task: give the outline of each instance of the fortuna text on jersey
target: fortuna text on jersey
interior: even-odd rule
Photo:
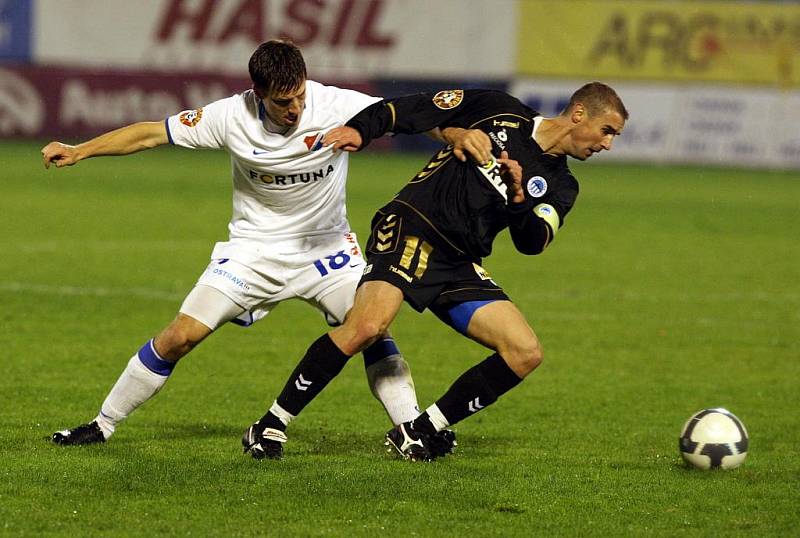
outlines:
[[[257,179],[266,184],[273,185],[293,185],[299,183],[312,183],[325,178],[331,174],[335,169],[333,165],[328,165],[328,167],[323,169],[322,168],[316,171],[284,175],[273,175],[262,173],[256,170],[249,170],[250,179]]]

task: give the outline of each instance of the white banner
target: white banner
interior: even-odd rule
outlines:
[[[612,83],[628,109],[630,116],[622,135],[617,138],[611,153],[604,152],[592,159],[638,161],[652,163],[687,163],[729,166],[761,166],[781,168],[800,168],[800,132],[796,127],[800,122],[800,94],[771,88],[746,88],[719,86]],[[558,113],[568,101],[570,96],[585,81],[544,81],[522,80],[512,84],[510,92],[549,117]]]
[[[45,1],[36,1],[33,61],[43,64],[219,73],[231,75],[247,75],[247,61],[258,43],[275,38],[290,38],[303,49],[311,78],[330,79],[363,78],[509,78],[514,74],[515,3],[478,0],[243,0],[80,0]]]

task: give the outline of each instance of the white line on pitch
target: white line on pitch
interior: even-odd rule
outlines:
[[[15,282],[0,282],[0,291],[23,293],[33,293],[49,295],[72,296],[134,296],[169,301],[177,301],[184,298],[185,294],[144,287],[118,288],[64,286]]]

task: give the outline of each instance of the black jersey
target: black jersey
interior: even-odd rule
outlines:
[[[532,137],[535,119],[539,114],[504,92],[487,90],[449,90],[434,94],[422,94],[381,101],[363,110],[346,124],[361,133],[364,148],[371,140],[388,132],[408,134],[425,132],[434,128],[458,127],[485,131],[492,141],[492,154],[497,158],[503,150],[522,166],[524,199],[520,204],[508,203],[505,183],[500,179],[500,168],[495,161],[482,167],[471,161],[463,162],[454,157],[451,147],[441,149],[427,164],[397,195],[390,205],[401,204],[411,209],[435,229],[441,239],[461,254],[476,258],[489,256],[495,236],[508,226],[516,249],[526,254],[538,254],[547,246],[563,223],[578,194],[578,184],[568,168],[565,156],[546,155]]]

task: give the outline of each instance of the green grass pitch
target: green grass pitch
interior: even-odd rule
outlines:
[[[529,379],[490,408],[456,426],[460,443],[457,454],[432,464],[411,464],[388,457],[381,443],[389,422],[367,388],[358,356],[291,427],[284,461],[256,462],[242,456],[238,439],[249,423],[263,413],[310,342],[326,329],[321,316],[304,303],[286,303],[253,328],[224,327],[183,361],[163,391],[127,420],[107,445],[64,449],[48,443],[50,432],[91,419],[131,354],[170,320],[205,265],[214,242],[226,238],[230,206],[229,165],[225,154],[166,148],[122,158],[98,158],[68,169],[44,171],[36,143],[0,144],[0,242],[4,260],[0,283],[0,402],[0,535],[425,536],[798,536],[800,490],[800,173],[724,169],[574,163],[583,192],[554,244],[540,257],[519,256],[504,233],[485,266],[522,309],[544,344],[546,361]],[[413,370],[422,406],[428,406],[466,368],[489,354],[426,314],[420,316],[405,306],[393,331]],[[750,454],[742,467],[730,472],[698,472],[682,465],[676,440],[684,421],[699,408],[725,406],[742,418],[751,436]],[[421,167],[426,157],[366,153],[352,157],[349,196],[350,221],[364,243],[371,215]]]

